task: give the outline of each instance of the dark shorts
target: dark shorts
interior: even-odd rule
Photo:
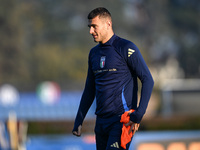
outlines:
[[[121,144],[121,138],[122,128],[123,124],[121,123],[120,122],[120,116],[116,116],[111,118],[105,119],[104,119],[97,117],[95,129],[96,140],[96,144],[97,150],[125,150],[120,146]],[[128,150],[130,144],[129,142],[126,146],[126,149]]]

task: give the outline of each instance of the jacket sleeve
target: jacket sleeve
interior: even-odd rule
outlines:
[[[86,115],[94,100],[95,96],[95,85],[94,76],[93,72],[91,68],[90,62],[89,61],[88,70],[87,77],[84,90],[82,95],[79,107],[75,120],[73,131],[77,131],[78,129],[78,127],[80,124],[81,126]]]
[[[151,74],[140,52],[136,45],[130,42],[130,43],[125,46],[125,51],[126,55],[127,63],[132,73],[133,74],[137,76],[140,80],[142,84],[141,92],[141,96],[139,105],[135,111],[130,115],[130,120],[136,123],[140,123],[141,120],[146,111],[148,104],[153,88],[154,82]]]

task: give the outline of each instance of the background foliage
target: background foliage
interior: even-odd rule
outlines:
[[[10,83],[14,85],[20,90],[24,91],[33,90],[39,82],[47,80],[53,80],[60,84],[62,89],[82,89],[84,85],[87,69],[87,59],[89,51],[92,47],[96,45],[91,37],[87,28],[87,14],[96,7],[103,6],[109,9],[113,17],[114,30],[116,34],[132,41],[138,46],[151,69],[158,72],[160,68],[165,67],[168,60],[172,58],[177,61],[184,74],[180,77],[189,78],[198,78],[200,75],[200,44],[199,42],[200,22],[199,18],[200,14],[200,1],[196,0],[187,1],[173,0],[156,0],[152,1],[138,0],[121,0],[99,1],[90,1],[92,0],[82,1],[78,0],[72,1],[61,0],[57,1],[53,0],[0,0],[0,84],[6,83]]]

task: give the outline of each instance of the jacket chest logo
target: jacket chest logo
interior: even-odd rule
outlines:
[[[104,68],[105,64],[106,56],[102,56],[100,60],[100,68]]]

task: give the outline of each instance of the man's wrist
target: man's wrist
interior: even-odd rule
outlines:
[[[143,116],[137,114],[136,111],[130,114],[130,120],[135,123],[140,123],[141,121]]]

